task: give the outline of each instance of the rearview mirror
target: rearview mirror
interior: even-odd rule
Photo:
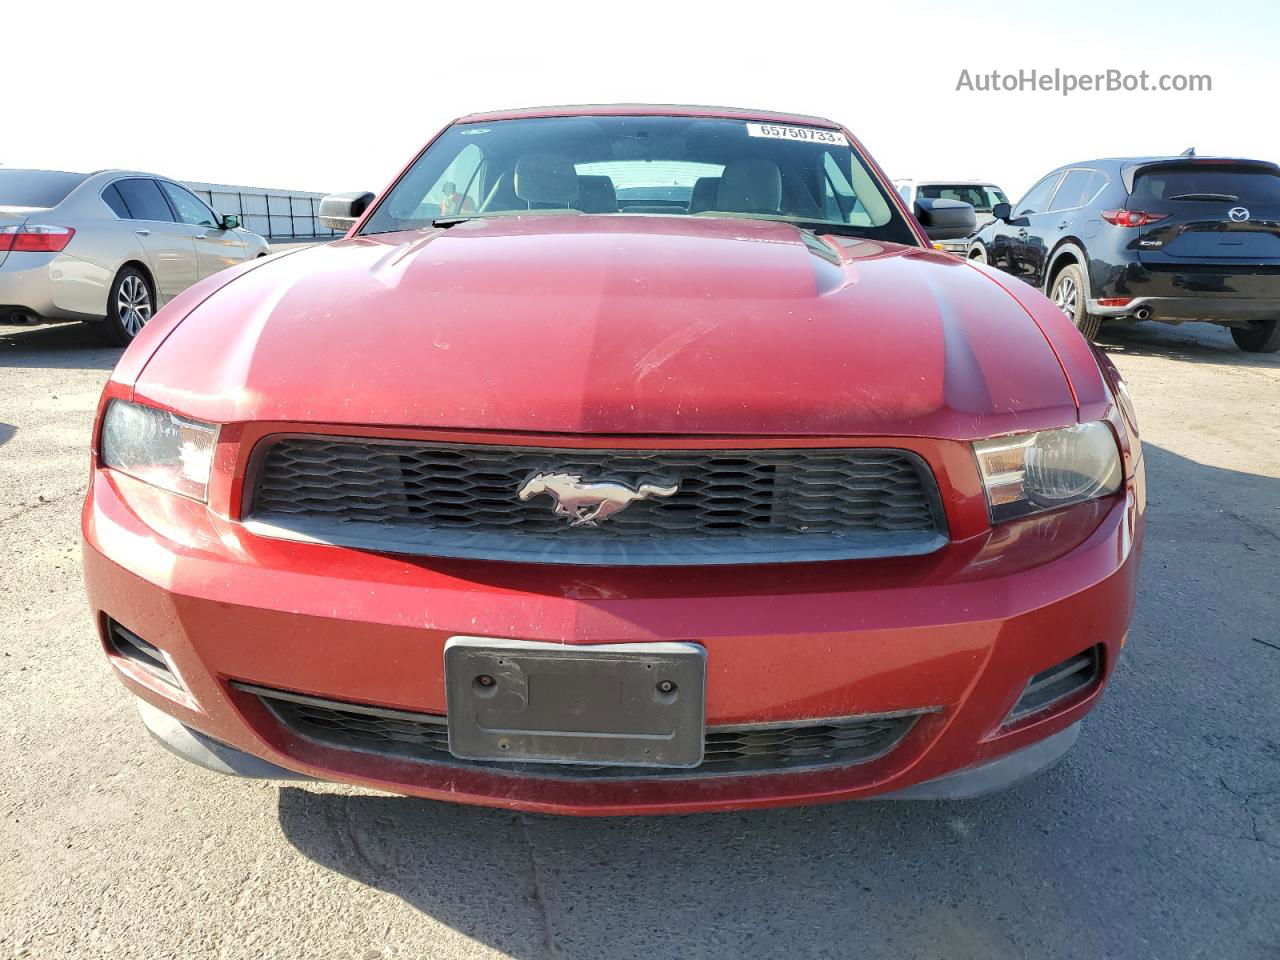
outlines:
[[[317,217],[323,227],[344,232],[348,231],[368,208],[375,198],[374,194],[369,192],[353,192],[326,196],[321,201]]]
[[[992,215],[997,221],[1008,222],[1012,215],[1012,209],[1010,203],[1006,202],[999,202],[993,205],[992,211]]]
[[[933,240],[952,240],[966,237],[976,231],[976,215],[973,205],[957,200],[918,198],[915,203],[915,215],[929,238]]]
[[[238,216],[229,214],[222,217],[222,227],[226,230],[232,230],[236,229],[240,226],[240,222]]]

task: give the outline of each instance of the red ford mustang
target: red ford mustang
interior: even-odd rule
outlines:
[[[1133,609],[1143,528],[1144,472],[1131,405],[1115,370],[1045,297],[998,273],[939,253],[859,144],[837,123],[808,117],[708,108],[616,107],[530,110],[465,117],[444,129],[383,194],[329,197],[323,214],[351,226],[344,240],[230,269],[193,287],[160,312],[122,357],[101,398],[83,526],[85,581],[105,650],[153,734],[181,756],[225,773],[344,781],[419,796],[529,810],[589,814],[708,811],[865,797],[965,797],[1009,785],[1056,761],[1072,744],[1119,657]],[[953,209],[919,211],[942,235]]]

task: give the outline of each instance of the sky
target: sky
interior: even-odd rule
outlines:
[[[0,166],[77,170],[127,166],[186,180],[318,191],[380,190],[440,127],[464,113],[515,106],[592,102],[702,103],[775,109],[826,116],[846,124],[892,177],[991,179],[1015,197],[1054,166],[1094,157],[1196,151],[1280,160],[1280,131],[1273,104],[1280,71],[1280,3],[1124,3],[1075,0],[1070,6],[967,2],[824,3],[578,2],[399,3],[382,0],[331,0],[327,3],[246,2],[154,3],[141,0],[41,3],[6,0],[0,22],[8,69],[0,123]],[[1069,71],[1210,75],[1209,92],[986,92],[956,89],[963,74]]]

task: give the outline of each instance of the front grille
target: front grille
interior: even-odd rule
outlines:
[[[1101,675],[1102,655],[1100,647],[1095,646],[1034,675],[1027,684],[1006,720],[1006,725],[1052,706],[1093,686]]]
[[[566,779],[616,779],[685,778],[725,774],[767,773],[826,766],[857,765],[885,755],[903,739],[923,711],[812,721],[797,724],[739,727],[711,727],[706,730],[703,763],[694,769],[665,769],[463,760],[452,756],[449,749],[446,717],[388,709],[327,700],[237,683],[236,688],[256,695],[280,723],[291,732],[326,746],[459,767],[480,768],[526,776]]]
[[[257,459],[246,522],[255,533],[370,549],[467,558],[589,564],[694,564],[774,562],[913,555],[931,552],[945,543],[945,523],[931,471],[915,453],[892,449],[596,450],[418,443],[310,436],[285,436],[274,439]],[[576,475],[588,480],[619,480],[635,488],[642,482],[680,485],[675,495],[638,500],[597,526],[570,526],[545,493],[522,502],[516,494],[532,475],[549,472]]]

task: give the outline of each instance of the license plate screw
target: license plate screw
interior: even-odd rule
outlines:
[[[657,688],[660,693],[669,694],[675,691],[676,687],[675,683],[669,680],[662,680],[657,684]]]

